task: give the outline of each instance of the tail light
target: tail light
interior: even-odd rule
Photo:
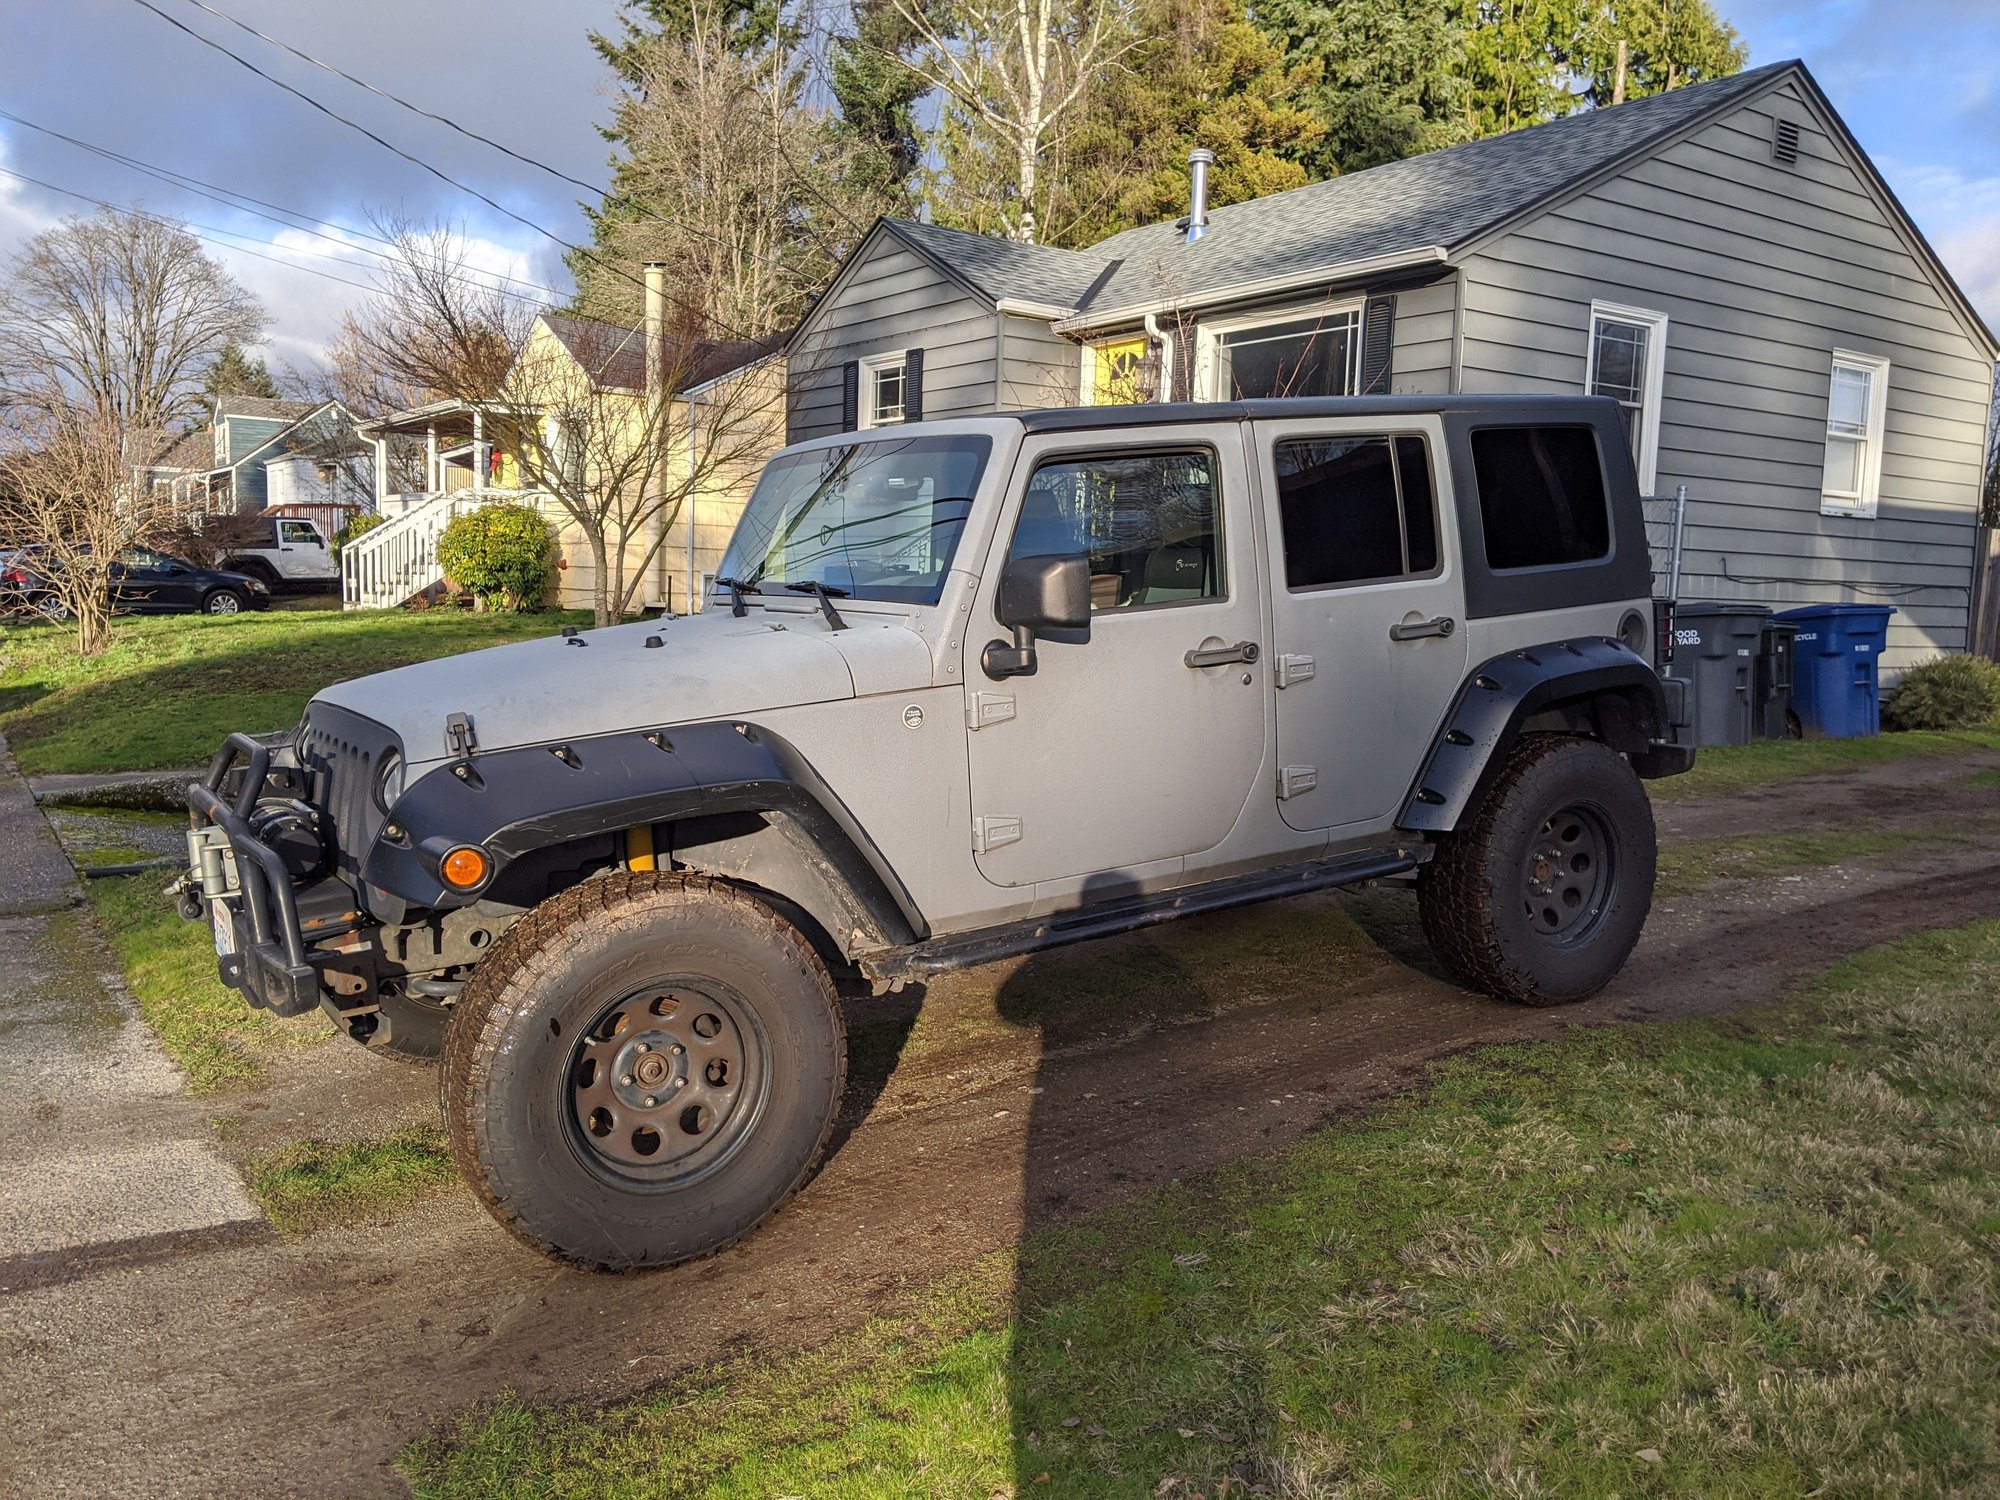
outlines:
[[[1656,666],[1663,668],[1671,664],[1674,658],[1676,600],[1657,597],[1653,602],[1654,630],[1654,654]]]

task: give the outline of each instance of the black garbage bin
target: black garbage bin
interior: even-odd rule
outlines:
[[[1674,656],[1664,675],[1685,681],[1692,743],[1699,747],[1749,744],[1755,733],[1755,674],[1767,609],[1761,606],[1715,601],[1681,602],[1675,613]]]
[[[1773,618],[1765,621],[1761,630],[1759,654],[1756,659],[1753,697],[1755,702],[1753,732],[1760,739],[1782,739],[1792,734],[1792,695],[1795,677],[1797,623]]]

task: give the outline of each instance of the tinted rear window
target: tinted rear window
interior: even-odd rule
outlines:
[[[1498,571],[1546,567],[1585,562],[1605,557],[1609,551],[1609,527],[1605,485],[1594,432],[1589,426],[1491,428],[1475,430],[1470,435],[1489,568]]]

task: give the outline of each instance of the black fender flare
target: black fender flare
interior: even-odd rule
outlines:
[[[1671,732],[1664,690],[1652,664],[1619,641],[1586,636],[1509,652],[1482,663],[1462,685],[1403,804],[1397,827],[1414,832],[1439,833],[1452,831],[1498,770],[1528,721],[1545,711],[1575,704],[1590,704],[1602,739],[1633,759],[1643,775],[1685,768],[1685,752],[1674,755],[1675,746],[1660,744]]]
[[[404,791],[361,866],[366,884],[421,908],[446,908],[468,904],[480,894],[450,892],[439,877],[441,859],[455,846],[476,844],[495,864],[482,890],[490,888],[510,861],[532,850],[680,818],[726,812],[779,813],[825,875],[845,892],[876,942],[899,946],[927,938],[929,929],[904,885],[853,816],[806,758],[784,738],[745,721],[722,721],[478,753],[433,769]]]

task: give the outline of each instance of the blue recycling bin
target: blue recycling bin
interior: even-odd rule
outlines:
[[[1887,606],[1848,604],[1812,605],[1775,614],[1774,619],[1796,623],[1793,702],[1805,736],[1847,738],[1873,736],[1879,732],[1879,659],[1884,648],[1889,617],[1897,611]]]

